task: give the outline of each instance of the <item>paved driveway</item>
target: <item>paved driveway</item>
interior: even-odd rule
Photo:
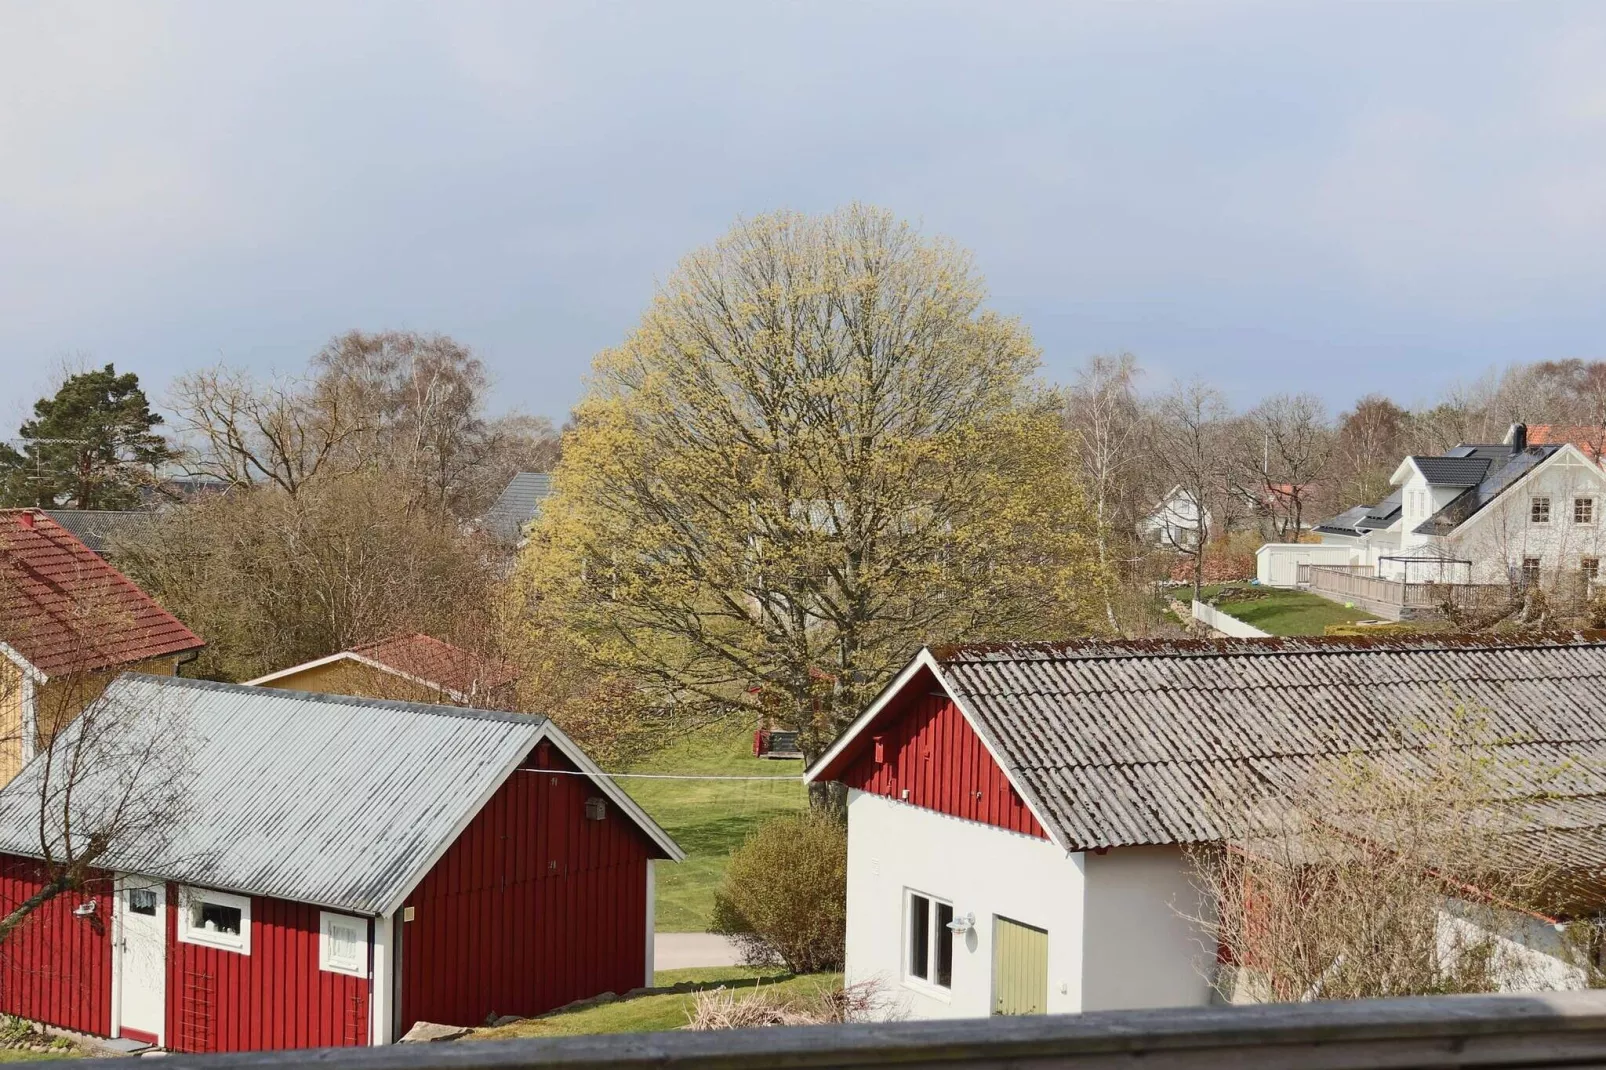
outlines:
[[[740,963],[740,953],[734,942],[724,936],[708,933],[675,933],[655,932],[654,965],[656,970],[728,966]]]

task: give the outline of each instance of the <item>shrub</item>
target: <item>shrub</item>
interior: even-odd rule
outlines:
[[[777,818],[759,827],[732,856],[715,899],[712,930],[734,937],[742,947],[747,963],[755,965],[781,963],[796,973],[810,973],[841,968],[844,955],[846,907],[846,829],[835,817],[812,812]]]

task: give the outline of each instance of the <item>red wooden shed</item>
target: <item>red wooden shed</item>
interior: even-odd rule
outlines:
[[[0,956],[0,1011],[82,1032],[184,1051],[200,1052],[389,1043],[419,1020],[476,1026],[497,1015],[534,1015],[574,1000],[652,983],[653,862],[684,858],[678,846],[550,720],[524,715],[125,674],[100,698],[121,716],[81,718],[74,726],[126,722],[129,732],[157,733],[166,755],[181,756],[152,773],[181,782],[182,816],[156,834],[117,844],[91,886],[50,901],[8,939]],[[40,798],[63,799],[42,756],[0,792],[0,913],[11,909],[42,886]],[[120,739],[86,741],[80,748],[92,773],[75,784],[70,802],[78,835],[138,776],[113,758],[140,749]],[[52,807],[46,837],[59,837],[59,807]]]

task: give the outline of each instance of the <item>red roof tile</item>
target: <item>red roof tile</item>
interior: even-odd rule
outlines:
[[[201,648],[203,641],[128,579],[42,511],[27,509],[0,510],[0,638],[47,678],[67,672],[94,671]]]
[[[1527,427],[1527,440],[1530,445],[1557,445],[1569,442],[1592,460],[1601,463],[1606,453],[1606,427],[1583,425],[1560,425],[1540,424]]]
[[[427,683],[444,691],[468,698],[506,685],[517,679],[518,671],[507,663],[491,657],[483,656],[422,633],[416,633],[381,640],[351,649],[351,653]]]

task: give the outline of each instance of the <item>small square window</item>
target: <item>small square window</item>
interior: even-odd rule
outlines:
[[[1579,497],[1574,500],[1574,513],[1573,520],[1575,524],[1584,525],[1590,525],[1594,523],[1595,501],[1594,497]]]
[[[158,896],[155,888],[145,888],[130,888],[127,892],[128,909],[130,913],[146,916],[156,916],[158,904]]]
[[[320,911],[320,970],[356,976],[366,976],[368,964],[368,924],[365,918]]]
[[[1549,524],[1551,517],[1551,499],[1547,496],[1536,496],[1531,499],[1530,520],[1534,524]]]
[[[1539,584],[1541,577],[1541,562],[1539,558],[1533,557],[1526,557],[1522,559],[1521,574],[1522,582],[1525,587]]]
[[[906,972],[908,978],[944,989],[952,989],[952,980],[954,935],[948,926],[955,920],[952,904],[918,893],[910,892],[907,897],[908,941]]]
[[[185,888],[181,890],[179,920],[179,939],[184,942],[209,946],[245,954],[250,954],[250,901],[248,897],[201,889]]]
[[[1580,564],[1580,569],[1586,581],[1593,583],[1598,579],[1600,563],[1599,558],[1591,557],[1586,557],[1581,559]]]

